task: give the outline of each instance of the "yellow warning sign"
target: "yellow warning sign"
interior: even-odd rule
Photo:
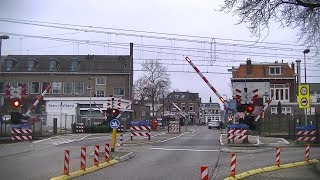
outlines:
[[[310,106],[310,97],[309,93],[310,89],[309,88],[309,84],[302,84],[298,86],[298,100],[297,98],[298,102],[299,108],[309,108]]]

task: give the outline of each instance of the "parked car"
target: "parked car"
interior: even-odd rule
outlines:
[[[209,122],[208,123],[208,129],[217,128],[217,129],[224,128],[223,122],[222,121],[214,120]]]

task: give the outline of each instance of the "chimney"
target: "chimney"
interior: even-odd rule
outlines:
[[[295,67],[294,62],[292,62],[291,67],[294,73],[295,70]]]
[[[249,58],[248,57],[246,63],[247,67],[246,65],[247,71],[247,75],[251,74],[252,72],[251,59]]]
[[[133,56],[133,43],[130,43],[130,56]]]

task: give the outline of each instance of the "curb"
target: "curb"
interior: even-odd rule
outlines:
[[[304,161],[291,163],[280,165],[279,167],[277,166],[272,166],[261,168],[250,170],[234,176],[235,177],[228,177],[223,180],[236,180],[243,179],[250,176],[261,173],[278,170],[281,169],[290,168],[299,166],[308,165],[320,162],[319,160],[315,159],[311,160],[308,161],[310,162]]]
[[[111,166],[118,163],[129,159],[133,157],[133,152],[131,152],[125,155],[120,157],[116,157],[116,158],[108,162],[101,163],[97,166],[92,166],[85,169],[87,170],[80,170],[73,172],[69,173],[69,175],[64,175],[56,177],[50,178],[50,180],[66,180],[75,178],[92,172],[102,169],[106,167]]]

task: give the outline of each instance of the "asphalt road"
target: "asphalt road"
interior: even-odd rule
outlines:
[[[87,175],[77,178],[78,179],[92,179],[99,180],[110,179],[124,180],[128,179],[133,180],[137,180],[164,179],[168,180],[172,179],[175,180],[184,179],[182,180],[191,179],[200,179],[200,165],[207,165],[210,171],[209,175],[211,176],[218,159],[220,152],[220,144],[219,140],[220,134],[220,130],[210,130],[205,126],[202,127],[189,127],[191,128],[195,128],[195,131],[188,133],[176,138],[167,141],[155,143],[151,145],[147,145],[140,152],[136,152],[133,158],[115,165]]]

